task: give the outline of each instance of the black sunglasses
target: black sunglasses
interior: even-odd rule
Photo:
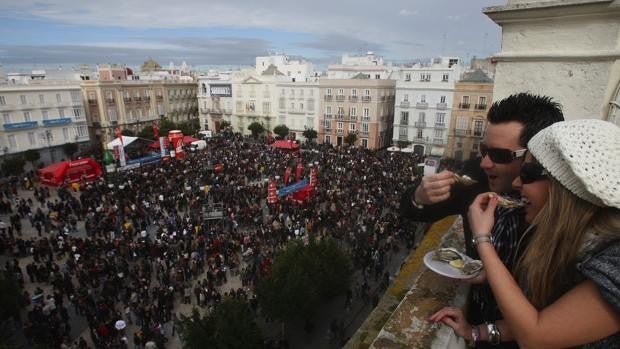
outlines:
[[[526,153],[528,149],[521,149],[514,151],[508,149],[498,148],[489,148],[484,144],[480,144],[480,153],[483,158],[488,155],[491,160],[495,163],[502,164],[507,164],[512,162],[516,158],[523,157]]]
[[[520,171],[520,177],[522,184],[529,184],[539,180],[547,179],[548,171],[541,165],[537,163],[526,162],[521,165]]]

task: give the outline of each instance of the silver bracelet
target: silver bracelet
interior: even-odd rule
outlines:
[[[480,243],[488,242],[492,244],[494,243],[494,241],[493,236],[489,234],[490,235],[485,235],[475,236],[472,238],[472,242],[473,246],[477,246]]]
[[[500,344],[501,340],[501,334],[498,328],[495,324],[491,322],[487,322],[486,324],[488,333],[488,342],[493,345],[497,345]]]

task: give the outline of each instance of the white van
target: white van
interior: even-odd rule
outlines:
[[[202,150],[206,148],[207,144],[205,140],[198,140],[192,142],[189,147],[190,151],[195,151]]]

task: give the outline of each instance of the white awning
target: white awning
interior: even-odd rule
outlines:
[[[123,142],[123,146],[125,147],[135,141],[139,137],[126,136],[122,136]],[[112,141],[108,143],[107,144],[107,149],[113,150],[115,146],[119,146],[122,144],[121,143],[118,137]]]

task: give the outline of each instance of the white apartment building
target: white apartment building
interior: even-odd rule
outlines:
[[[233,108],[232,85],[231,76],[230,72],[224,72],[210,71],[206,74],[197,78],[198,82],[198,94],[197,94],[199,110],[199,116],[201,129],[219,132],[221,128],[220,125],[222,121],[230,122]]]
[[[81,143],[89,141],[89,137],[79,81],[44,81],[31,81],[26,85],[12,84],[0,85],[0,114],[2,114],[2,127],[0,131],[0,146],[3,154],[15,154],[31,149],[39,150],[42,162],[47,163],[69,158],[64,153],[61,146],[66,143]]]
[[[276,92],[278,97],[277,108],[277,125],[285,124],[289,129],[289,136],[299,140],[306,140],[302,133],[307,129],[314,129],[318,136],[320,119],[319,114],[319,83],[317,77],[313,81],[305,82],[290,81],[284,82],[280,82],[276,84]]]
[[[313,64],[301,57],[289,56],[285,54],[273,54],[268,56],[260,56],[255,58],[256,66],[255,64],[256,74],[261,75],[272,65],[276,67],[278,71],[293,81],[298,82],[310,81],[318,75],[314,72]]]
[[[369,51],[365,55],[351,56],[344,54],[341,59],[341,63],[328,65],[327,77],[330,79],[349,79],[355,77],[359,74],[365,75],[364,78],[373,79],[388,79],[394,68],[391,64],[385,64],[382,58]]]
[[[279,79],[286,79],[272,64],[269,69],[265,70],[262,74],[258,75],[253,69],[247,69],[233,72],[231,81],[232,83],[232,93],[233,107],[232,114],[229,121],[234,131],[247,135],[252,133],[248,129],[249,125],[254,122],[258,122],[262,124],[266,130],[272,130],[276,125],[275,111],[274,107],[276,102],[275,86]]]
[[[396,80],[396,94],[392,144],[398,146],[399,142],[407,142],[417,154],[442,156],[447,142],[452,110],[455,81],[458,81],[461,71],[460,59],[453,57],[443,57],[434,59],[430,64],[418,64],[402,67],[390,77]]]

